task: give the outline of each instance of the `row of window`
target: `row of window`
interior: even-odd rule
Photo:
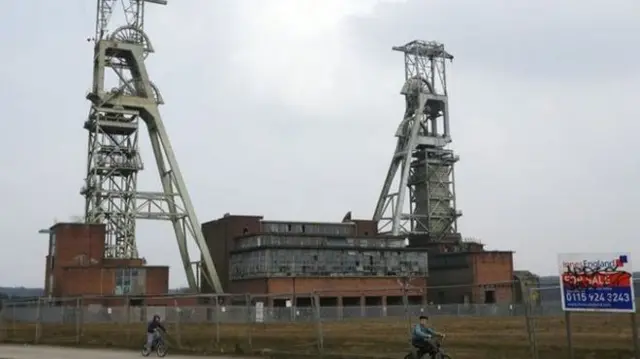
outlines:
[[[335,236],[350,236],[354,234],[355,230],[355,226],[352,224],[336,224],[314,223],[293,223],[271,222],[262,222],[262,231],[270,233],[301,233],[322,235]]]
[[[265,246],[288,246],[321,247],[335,247],[358,248],[402,248],[406,246],[406,242],[404,239],[378,238],[364,238],[360,239],[348,238],[309,237],[282,236],[272,235],[258,235],[252,237],[242,238],[236,242],[237,248],[253,248]]]
[[[352,275],[399,276],[408,274],[427,273],[427,254],[423,252],[356,251],[346,250],[328,250],[324,249],[312,250],[306,249],[302,250],[270,249],[233,254],[231,258],[231,279],[282,275],[286,276],[299,275],[325,276],[332,275]]]

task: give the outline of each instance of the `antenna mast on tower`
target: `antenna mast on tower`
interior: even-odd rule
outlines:
[[[378,220],[380,233],[389,233],[395,235],[425,235],[431,240],[437,241],[450,234],[457,234],[457,218],[462,214],[456,209],[454,175],[454,164],[460,159],[446,146],[451,142],[446,79],[446,60],[452,60],[453,56],[444,50],[444,44],[416,40],[401,46],[393,47],[393,50],[404,53],[405,73],[405,82],[400,93],[405,96],[406,108],[403,118],[396,132],[397,144],[374,214],[374,220]]]
[[[194,241],[201,251],[203,277],[216,292],[223,292],[210,252],[205,241],[159,111],[159,105],[164,103],[157,87],[151,82],[144,61],[148,55],[154,52],[150,39],[144,31],[144,12],[146,3],[166,5],[167,0],[98,0],[96,17],[93,77],[93,86],[87,98],[91,103],[89,115],[84,127],[89,132],[87,170],[85,184],[81,192],[85,198],[85,222],[90,223],[102,223],[106,224],[105,256],[112,258],[139,258],[135,239],[136,219],[168,220],[172,222],[190,289],[199,289],[198,280],[195,275],[187,248],[188,237]],[[146,124],[162,185],[162,192],[140,192],[137,187],[137,174],[144,168],[138,144],[140,120]],[[109,27],[116,8],[120,3],[122,8],[125,23],[114,29]]]

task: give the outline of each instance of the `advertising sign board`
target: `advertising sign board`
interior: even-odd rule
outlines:
[[[558,258],[563,311],[614,312],[635,312],[635,302],[631,262],[629,253],[584,253],[580,254],[560,254]]]

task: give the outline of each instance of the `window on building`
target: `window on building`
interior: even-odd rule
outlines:
[[[141,293],[136,293],[136,284],[138,281],[139,270],[135,268],[121,268],[116,270],[115,275],[115,283],[114,294],[117,295],[139,294]]]
[[[495,294],[495,290],[486,290],[485,293],[485,303],[488,304],[492,304],[496,302]]]

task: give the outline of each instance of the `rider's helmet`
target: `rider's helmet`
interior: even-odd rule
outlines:
[[[153,317],[153,320],[156,321],[160,321],[160,319],[161,319],[159,314],[155,314]]]

